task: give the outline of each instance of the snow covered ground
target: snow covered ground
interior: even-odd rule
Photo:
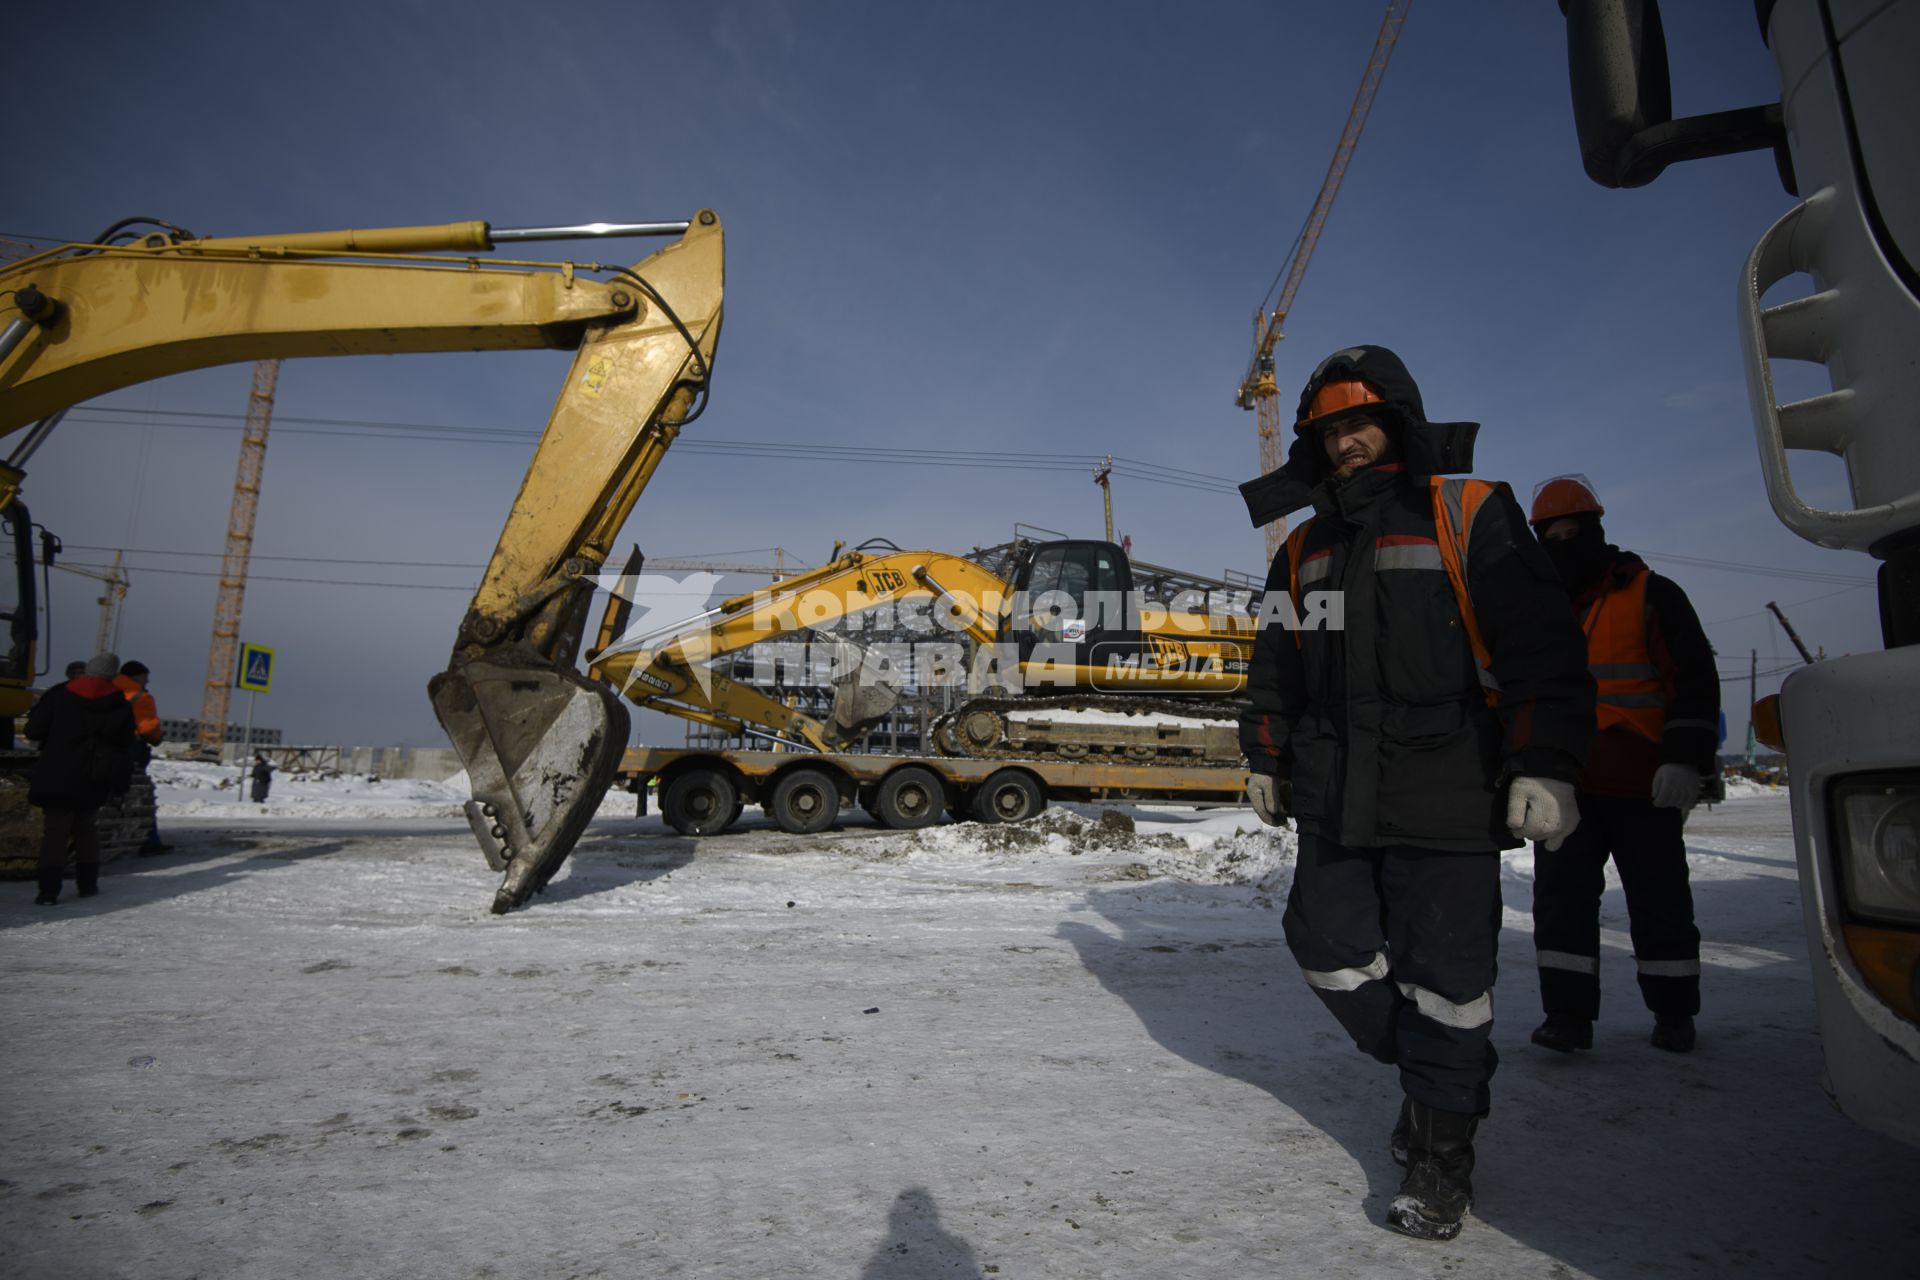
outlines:
[[[647,819],[602,817],[544,896],[511,917],[489,916],[492,882],[447,796],[349,784],[278,780],[267,812],[175,777],[161,791],[170,856],[110,866],[99,898],[36,909],[29,884],[0,885],[0,1003],[8,1033],[0,1127],[0,1274],[21,1277],[849,1277],[1655,1276],[1907,1274],[1920,1250],[1920,1153],[1857,1129],[1823,1101],[1784,798],[1741,797],[1689,825],[1706,973],[1700,1050],[1680,1058],[1648,1048],[1617,889],[1607,899],[1606,1005],[1593,1054],[1566,1059],[1525,1043],[1538,1015],[1527,918],[1529,854],[1505,856],[1507,914],[1495,1036],[1502,1058],[1467,1231],[1446,1246],[1407,1241],[1377,1225],[1399,1177],[1384,1148],[1398,1098],[1391,1072],[1357,1056],[1299,978],[1279,932],[1292,848],[1240,810],[1076,809],[1027,827],[943,827],[905,835],[849,824],[825,836],[789,837],[752,818],[725,837],[690,841]]]

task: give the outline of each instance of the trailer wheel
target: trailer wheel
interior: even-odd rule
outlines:
[[[1012,769],[1004,769],[990,776],[977,790],[972,801],[972,816],[980,822],[1020,822],[1038,815],[1046,806],[1046,798],[1038,783],[1027,773]]]
[[[764,812],[783,830],[795,834],[812,834],[827,830],[838,816],[840,800],[838,788],[833,778],[823,771],[815,768],[799,768],[785,775],[775,784],[763,805]]]
[[[731,777],[722,771],[713,769],[691,769],[679,774],[664,787],[661,803],[663,816],[672,828],[684,836],[706,836],[719,834],[730,826],[740,809],[739,791]]]
[[[887,828],[907,830],[923,828],[937,821],[946,803],[945,791],[941,779],[934,771],[920,766],[908,766],[888,775],[878,788],[868,810]]]

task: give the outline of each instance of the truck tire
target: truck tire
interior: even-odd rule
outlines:
[[[730,826],[739,811],[740,800],[738,788],[732,778],[720,770],[695,768],[679,773],[665,786],[661,802],[662,814],[673,829],[684,836],[716,836]]]
[[[775,784],[763,805],[764,811],[782,830],[794,834],[814,834],[828,829],[838,817],[840,800],[838,788],[833,778],[821,769],[802,767],[787,773]]]
[[[1004,769],[990,776],[976,791],[971,805],[974,819],[984,823],[1025,821],[1036,816],[1046,808],[1046,798],[1039,784],[1026,772],[1014,769]]]
[[[946,804],[945,788],[936,772],[921,766],[906,766],[888,775],[879,786],[869,810],[885,827],[901,830],[919,829],[937,822]]]

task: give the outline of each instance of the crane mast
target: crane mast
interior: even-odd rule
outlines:
[[[281,360],[268,358],[255,363],[237,469],[229,523],[217,594],[200,721],[199,752],[218,757],[226,738],[227,711],[235,673],[239,631],[267,440]]]
[[[1353,155],[1410,8],[1411,0],[1389,0],[1382,23],[1335,151],[1312,208],[1293,245],[1276,301],[1269,309],[1264,302],[1255,312],[1253,357],[1236,397],[1239,407],[1256,411],[1261,475],[1284,463],[1287,450],[1282,411],[1275,381],[1273,351],[1282,336],[1285,321]],[[1265,526],[1265,553],[1270,560],[1277,552],[1287,532],[1282,519]]]

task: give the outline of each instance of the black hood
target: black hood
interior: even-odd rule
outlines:
[[[1335,466],[1326,456],[1319,431],[1301,432],[1299,425],[1316,394],[1328,381],[1358,377],[1374,388],[1386,403],[1370,411],[1383,422],[1406,473],[1419,477],[1466,473],[1472,470],[1473,444],[1480,424],[1468,422],[1436,423],[1427,421],[1419,388],[1398,356],[1384,346],[1362,345],[1340,350],[1321,362],[1302,390],[1296,415],[1296,435],[1285,465],[1239,487],[1254,525],[1260,527],[1310,504],[1312,490],[1332,474]]]

